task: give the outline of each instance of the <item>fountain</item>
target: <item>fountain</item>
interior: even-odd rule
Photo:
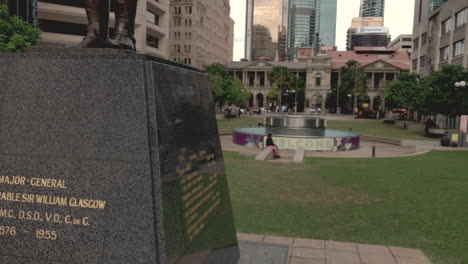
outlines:
[[[237,128],[233,130],[233,143],[244,146],[263,149],[267,134],[272,133],[274,142],[280,149],[291,150],[303,149],[306,151],[320,151],[329,152],[354,150],[359,148],[360,142],[360,135],[356,133],[336,130],[326,129],[327,120],[319,116],[301,115],[269,115],[265,117],[265,126],[259,127]]]

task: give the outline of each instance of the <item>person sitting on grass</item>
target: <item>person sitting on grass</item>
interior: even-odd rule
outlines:
[[[274,158],[280,158],[279,151],[278,147],[274,144],[272,137],[272,133],[269,133],[267,138],[266,143],[267,149],[271,149],[273,152]]]

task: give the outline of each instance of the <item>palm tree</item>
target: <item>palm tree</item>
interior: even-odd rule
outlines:
[[[277,95],[277,101],[280,106],[281,104],[281,98],[283,94],[286,90],[292,89],[294,85],[294,75],[290,73],[287,67],[279,66],[277,66],[272,69],[272,71],[268,74],[268,78],[272,85],[272,86],[276,86],[278,88]]]

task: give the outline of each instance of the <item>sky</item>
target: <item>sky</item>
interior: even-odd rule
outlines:
[[[392,40],[400,34],[412,34],[413,21],[415,0],[388,0],[385,4],[385,26],[389,28]],[[339,50],[345,50],[346,44],[346,33],[351,23],[352,17],[359,17],[359,10],[360,0],[338,0],[337,22],[336,39],[336,44]],[[233,60],[236,61],[244,57],[245,27],[245,22],[246,0],[230,0],[231,8],[231,16],[235,21],[234,54]]]

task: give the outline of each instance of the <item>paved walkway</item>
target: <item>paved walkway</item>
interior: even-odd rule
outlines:
[[[405,248],[390,246],[385,246],[361,244],[342,242],[318,240],[299,238],[286,237],[238,233],[238,240],[243,241],[250,241],[268,244],[286,245],[289,249],[286,264],[432,264],[420,249]]]

